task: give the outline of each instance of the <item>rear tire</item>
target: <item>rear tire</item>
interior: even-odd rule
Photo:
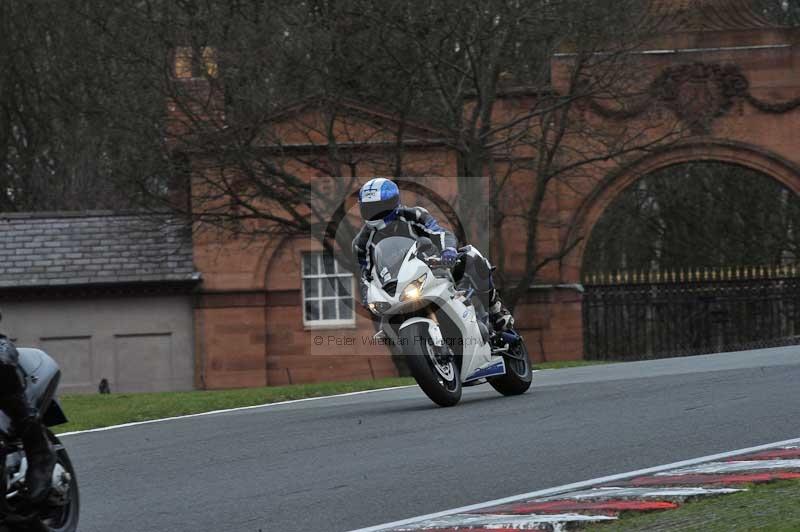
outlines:
[[[407,365],[412,375],[425,394],[436,404],[443,407],[455,406],[460,400],[462,389],[459,369],[452,354],[452,350],[446,345],[440,348],[434,345],[428,331],[428,325],[424,323],[416,323],[402,330],[400,334],[400,338]],[[443,353],[437,350],[447,350],[449,354]]]
[[[520,339],[519,343],[515,346],[511,348],[518,357],[507,356],[503,356],[506,367],[506,374],[501,376],[488,379],[489,382],[494,389],[505,396],[512,396],[524,394],[530,387],[532,383],[532,371],[529,356],[523,339]]]

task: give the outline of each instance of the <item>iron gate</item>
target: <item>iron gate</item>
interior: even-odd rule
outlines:
[[[683,276],[621,275],[601,277],[601,283],[596,276],[584,283],[586,290],[583,303],[585,358],[599,360],[631,360],[683,356],[800,344],[800,278],[777,271],[760,269],[768,277],[759,279],[723,274]]]

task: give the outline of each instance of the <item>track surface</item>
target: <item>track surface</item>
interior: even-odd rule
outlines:
[[[296,403],[64,437],[76,465],[82,490],[82,532],[206,531],[339,532],[597,477],[800,436],[797,420],[800,415],[800,347],[536,372],[532,392],[518,398],[502,398],[486,385],[466,390],[462,403],[453,409],[437,409],[415,388]]]

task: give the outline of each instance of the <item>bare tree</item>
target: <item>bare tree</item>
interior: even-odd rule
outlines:
[[[753,0],[753,5],[757,11],[761,12],[770,20],[778,24],[786,26],[795,26],[800,25],[800,2],[797,0]]]
[[[566,256],[578,242],[563,241],[556,250],[541,246],[541,230],[560,230],[559,213],[545,212],[546,201],[557,185],[568,188],[589,180],[597,181],[613,164],[663,146],[680,138],[683,129],[674,116],[648,113],[634,121],[625,113],[629,106],[650,105],[650,87],[631,74],[640,67],[633,52],[648,35],[641,2],[617,2],[613,6],[602,2],[469,2],[439,3],[434,7],[409,2],[389,13],[376,7],[363,12],[385,28],[384,46],[388,55],[424,74],[414,78],[418,88],[416,111],[445,133],[448,147],[458,153],[459,210],[472,225],[470,237],[479,238],[481,226],[495,229],[482,240],[492,243],[509,305],[513,306],[526,293],[543,267]],[[509,260],[508,250],[523,245],[522,259]],[[559,67],[554,69],[551,60],[558,55]]]
[[[406,0],[389,4],[375,0],[315,1],[264,0],[110,3],[99,0],[69,0],[47,11],[26,0],[14,0],[11,10],[20,21],[26,8],[39,17],[27,27],[41,57],[60,57],[47,76],[21,75],[19,83],[52,82],[52,88],[27,87],[2,94],[52,94],[55,101],[37,117],[26,118],[30,105],[7,104],[8,112],[19,113],[18,124],[46,125],[48,129],[20,136],[20,125],[6,127],[5,145],[19,144],[3,166],[13,170],[14,209],[32,202],[19,202],[22,178],[36,173],[63,184],[69,181],[59,171],[90,177],[79,195],[96,202],[71,203],[76,209],[105,204],[167,206],[190,215],[205,226],[248,237],[318,235],[329,248],[347,249],[355,229],[341,210],[360,179],[374,174],[405,175],[436,174],[443,149],[456,154],[457,206],[470,238],[480,240],[480,224],[492,219],[494,251],[511,303],[518,300],[543,267],[563,257],[575,243],[565,241],[558,250],[542,248],[541,230],[556,230],[560,221],[542,210],[556,183],[569,188],[614,162],[669,142],[676,133],[668,124],[619,120],[613,128],[593,107],[623,109],[648,89],[628,82],[632,54],[641,36],[641,2],[507,1]],[[25,62],[21,47],[9,46],[9,70]],[[522,242],[525,250],[522,262],[507,260],[507,249]],[[45,143],[25,154],[33,138],[58,139],[60,152]],[[125,196],[86,191],[100,183]],[[9,45],[24,42],[24,29],[9,37]],[[556,79],[552,79],[552,57],[560,53]],[[68,154],[85,161],[86,173]],[[54,133],[53,126],[68,123],[71,127]]]
[[[339,227],[329,222],[333,212],[364,177],[380,172],[401,176],[426,172],[426,165],[419,160],[420,144],[438,145],[457,154],[458,210],[471,238],[478,238],[481,222],[493,218],[495,253],[512,304],[522,296],[542,268],[568,254],[575,242],[566,242],[557,250],[543,250],[539,243],[542,228],[560,223],[542,209],[556,182],[568,187],[612,161],[665,144],[677,134],[672,124],[654,124],[652,119],[610,124],[591,116],[592,105],[623,109],[648,89],[629,82],[632,50],[641,42],[641,2],[506,2],[408,0],[390,4],[369,0],[300,3],[250,0],[224,4],[210,1],[166,6],[157,2],[143,2],[100,19],[87,11],[103,38],[95,48],[106,62],[131,66],[141,84],[171,102],[168,123],[162,128],[164,161],[190,161],[192,180],[190,215],[208,225],[247,235],[321,235],[327,246],[345,249],[355,231],[342,216]],[[142,132],[159,120],[135,105],[127,109]],[[513,243],[525,243],[524,261],[507,261],[505,250]],[[552,57],[562,52],[558,79],[552,79]],[[167,165],[162,177],[180,169],[180,164]],[[138,178],[146,191],[153,183]],[[512,207],[507,199],[524,200]]]

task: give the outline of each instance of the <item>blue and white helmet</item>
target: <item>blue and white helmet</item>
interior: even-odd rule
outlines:
[[[400,203],[400,197],[399,190],[396,184],[390,180],[385,178],[373,178],[361,187],[359,195],[359,203],[361,215],[366,224],[377,229],[382,229],[388,223],[393,220],[396,215],[396,210]]]

